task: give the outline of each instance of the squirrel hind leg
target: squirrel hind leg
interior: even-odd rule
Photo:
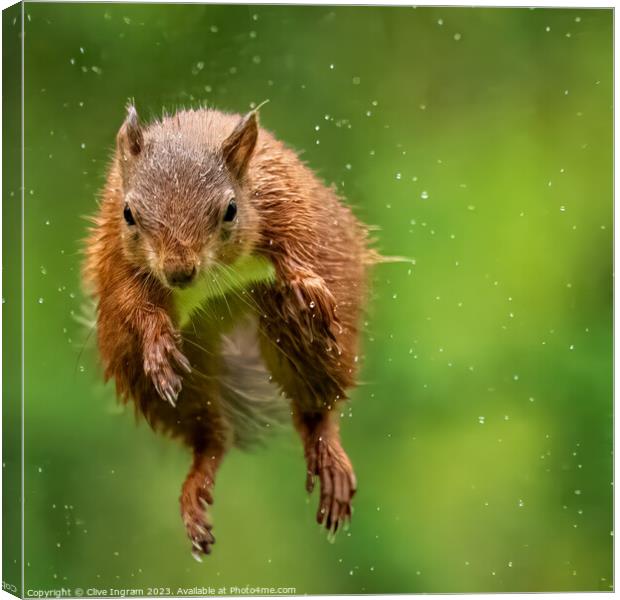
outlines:
[[[306,489],[311,494],[318,479],[319,503],[316,520],[332,536],[340,529],[348,525],[352,514],[352,501],[358,486],[352,464],[341,442],[339,430],[339,402],[326,399],[339,397],[340,402],[345,399],[344,386],[347,382],[348,374],[339,366],[332,364],[335,369],[328,378],[323,368],[319,374],[311,362],[300,359],[294,362],[279,352],[281,346],[276,347],[264,338],[262,348],[265,359],[273,376],[291,400],[293,423],[301,438],[306,462]],[[343,386],[337,384],[337,380],[340,373]],[[319,363],[322,368],[326,363]]]
[[[213,526],[208,513],[209,506],[213,504],[213,489],[217,470],[224,455],[224,449],[218,448],[194,449],[194,456],[191,468],[182,486],[180,501],[181,516],[189,539],[192,545],[192,556],[201,563],[202,556],[210,554],[215,540],[212,531]]]
[[[294,413],[294,422],[302,441],[307,468],[306,473],[306,489],[310,493],[314,490],[316,478],[319,483],[319,505],[316,517],[318,523],[332,535],[350,522],[352,514],[352,501],[357,489],[356,477],[350,460],[341,443],[336,411],[326,411],[312,414],[301,412]]]

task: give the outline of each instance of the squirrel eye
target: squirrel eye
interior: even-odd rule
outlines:
[[[128,225],[132,226],[136,224],[136,223],[131,210],[127,204],[126,203],[123,212],[123,214],[124,218]]]
[[[224,216],[224,220],[225,222],[229,222],[233,221],[237,213],[237,205],[234,199],[232,199],[229,203],[226,212]]]

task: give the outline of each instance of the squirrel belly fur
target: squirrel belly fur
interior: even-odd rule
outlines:
[[[356,382],[360,319],[366,299],[368,268],[382,259],[371,247],[368,231],[330,186],[323,184],[295,153],[258,124],[256,110],[243,116],[207,109],[181,111],[148,124],[142,124],[134,107],[130,105],[116,139],[116,147],[94,223],[85,245],[84,283],[96,304],[97,341],[105,378],[114,380],[120,400],[131,403],[155,430],[180,439],[192,452],[194,460],[180,492],[181,515],[196,558],[211,552],[214,541],[208,507],[212,503],[217,470],[231,445],[246,447],[284,416],[291,419],[303,443],[306,488],[310,493],[318,479],[320,492],[317,521],[333,533],[351,518],[351,502],[357,486],[353,468],[339,438],[338,407]]]

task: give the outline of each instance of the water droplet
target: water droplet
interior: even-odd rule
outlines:
[[[192,68],[192,74],[196,76],[199,72],[203,70],[205,65],[204,61],[198,61]]]
[[[425,200],[429,198],[429,194],[428,191],[424,190],[423,190],[420,195],[420,198]]]

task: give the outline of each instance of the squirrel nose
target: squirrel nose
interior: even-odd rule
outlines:
[[[165,276],[169,285],[173,287],[183,288],[189,285],[195,278],[197,272],[196,265],[190,266],[173,266],[165,269]]]

